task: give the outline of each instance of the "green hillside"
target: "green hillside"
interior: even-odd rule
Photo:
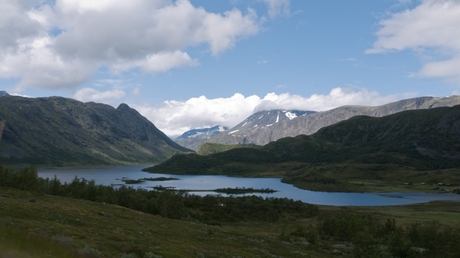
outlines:
[[[240,148],[260,148],[260,146],[251,144],[236,144],[230,145],[232,144],[226,144],[210,143],[206,142],[201,145],[197,152],[198,154],[203,155],[207,155],[226,151],[231,149]]]
[[[40,98],[27,98],[12,96],[5,96],[0,98],[0,120],[5,121],[0,146],[0,162],[4,164],[32,164],[46,166],[87,166],[117,164],[153,163],[167,159],[176,153],[189,151],[174,142],[136,111],[123,103],[116,109],[108,105],[90,102],[84,103],[71,99],[58,97]]]

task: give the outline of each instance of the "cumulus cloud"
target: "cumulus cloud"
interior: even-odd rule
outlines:
[[[270,18],[274,18],[279,15],[289,15],[290,13],[290,0],[262,0],[262,2],[264,2],[268,9],[268,13]]]
[[[130,105],[155,124],[161,130],[168,135],[172,136],[181,134],[184,132],[193,128],[202,128],[207,126],[220,125],[226,125],[233,126],[246,118],[261,101],[259,97],[255,95],[246,97],[238,93],[228,98],[221,98],[209,99],[204,96],[196,98],[191,98],[186,101],[177,101],[173,100],[165,101],[161,104],[156,106],[146,105]]]
[[[390,18],[380,21],[381,29],[376,33],[377,39],[374,43],[372,48],[367,50],[366,53],[382,53],[409,49],[429,55],[436,59],[443,55],[443,60],[429,62],[424,65],[417,75],[423,77],[436,77],[453,78],[460,81],[460,69],[458,69],[460,61],[460,1],[456,0],[422,0],[420,4],[413,9],[409,9],[396,13],[392,14]]]
[[[222,125],[232,127],[242,121],[255,112],[263,110],[282,109],[290,109],[323,111],[345,105],[379,105],[388,103],[399,99],[397,95],[383,96],[376,92],[363,89],[357,91],[347,88],[334,88],[327,94],[315,94],[308,97],[304,97],[287,93],[278,94],[274,93],[268,93],[262,98],[256,95],[246,97],[241,94],[237,93],[228,98],[221,98],[209,99],[204,96],[183,101],[168,100],[157,106],[133,104],[129,104],[155,124],[161,130],[170,136],[177,136],[188,130],[195,128],[201,128],[216,125]]]
[[[74,94],[74,98],[83,102],[87,102],[91,101],[96,102],[101,102],[105,103],[110,104],[120,103],[120,100],[124,98],[126,94],[123,90],[119,89],[115,89],[104,91],[102,91],[102,92],[92,88],[83,88],[79,90]]]
[[[340,106],[349,105],[360,105],[375,106],[384,104],[398,100],[398,95],[381,96],[378,92],[363,89],[356,91],[350,88],[342,88],[338,87],[333,89],[327,94],[314,94],[309,97],[305,97],[298,95],[293,95],[289,93],[283,93],[278,95],[274,93],[269,93],[264,97],[259,105],[255,107],[255,112],[264,110],[281,109],[290,109],[305,110],[322,111],[329,110]]]
[[[198,65],[199,61],[189,56],[185,49],[203,44],[208,45],[211,53],[217,55],[234,46],[238,39],[259,33],[260,25],[256,12],[250,9],[244,12],[234,9],[221,13],[207,12],[204,8],[193,6],[189,0],[136,0],[132,1],[116,0],[82,0],[78,1],[70,0],[43,1],[39,0],[18,1],[14,0],[0,0],[0,76],[4,78],[20,78],[19,88],[30,87],[50,89],[63,88],[74,88],[91,78],[102,67],[108,67],[110,71],[117,73],[139,68],[148,73],[166,72],[172,69]]]

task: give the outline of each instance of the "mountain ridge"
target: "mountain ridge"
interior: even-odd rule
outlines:
[[[6,120],[0,145],[0,162],[7,164],[32,164],[48,166],[97,165],[148,163],[154,163],[168,158],[176,153],[190,151],[171,140],[148,120],[126,104],[120,104],[117,108],[104,104],[89,102],[85,103],[75,100],[61,97],[27,98],[15,96],[5,96],[0,99],[0,120]]]
[[[286,137],[270,143],[260,148],[237,148],[204,156],[196,154],[182,155],[177,155],[158,165],[146,169],[146,171],[158,173],[204,174],[247,175],[258,169],[254,167],[273,166],[287,162],[299,162],[307,164],[328,164],[352,162],[354,164],[391,164],[399,166],[406,166],[419,170],[452,168],[460,165],[460,105],[452,107],[443,107],[421,110],[410,110],[382,117],[357,116],[333,125],[323,128],[313,135],[301,135],[294,137]]]
[[[348,119],[354,116],[361,115],[365,115],[375,117],[381,117],[408,110],[427,109],[446,106],[449,107],[460,104],[460,96],[453,96],[447,97],[422,97],[402,100],[379,106],[366,106],[348,105],[325,111],[317,112],[306,115],[300,116],[290,120],[286,120],[276,123],[269,127],[260,128],[251,132],[252,133],[238,131],[238,125],[230,129],[226,132],[218,134],[210,138],[207,142],[226,144],[249,144],[264,145],[285,137],[294,137],[301,134],[310,135],[322,128]]]

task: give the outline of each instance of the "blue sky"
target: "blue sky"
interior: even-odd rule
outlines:
[[[0,88],[12,94],[33,97],[60,96],[109,104],[116,107],[121,103],[126,103],[137,110],[170,136],[178,135],[189,129],[217,125],[233,126],[257,110],[277,108],[321,111],[344,105],[379,105],[406,98],[422,96],[442,97],[460,93],[460,0],[385,0],[379,1],[357,0],[340,1],[324,0],[311,1],[295,0],[135,0],[131,1],[113,0],[61,0],[51,1],[29,0],[20,1],[0,0],[0,12],[5,15],[0,21]]]

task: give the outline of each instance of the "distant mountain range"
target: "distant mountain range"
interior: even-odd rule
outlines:
[[[310,135],[322,128],[348,119],[355,116],[363,115],[375,117],[381,117],[408,110],[429,109],[437,107],[450,107],[460,104],[460,96],[452,96],[443,98],[437,97],[422,97],[403,100],[379,106],[344,106],[330,110],[321,112],[303,111],[289,111],[277,110],[257,112],[236,126],[226,131],[218,133],[206,139],[200,139],[201,143],[195,141],[193,146],[185,144],[182,145],[192,149],[197,150],[201,144],[205,142],[225,144],[249,144],[264,145],[285,137],[292,137],[303,134]]]
[[[258,148],[236,148],[204,156],[196,154],[176,155],[170,159],[156,166],[146,169],[146,171],[157,173],[199,174],[217,174],[249,176],[253,173],[260,173],[277,167],[271,176],[282,176],[286,169],[296,177],[300,178],[309,170],[310,166],[317,164],[342,164],[343,167],[363,164],[394,165],[402,167],[409,171],[418,170],[453,168],[460,166],[460,105],[452,107],[442,107],[425,110],[414,110],[401,112],[383,117],[356,116],[352,118],[321,129],[313,135],[301,135],[294,137],[286,137]]]
[[[206,128],[194,129],[188,131],[184,133],[180,136],[174,139],[174,141],[180,145],[193,150],[197,151],[202,144],[202,143],[207,141],[208,139],[214,135],[225,131],[228,130],[228,127],[216,125],[216,126]]]
[[[122,104],[116,109],[108,105],[90,102],[84,103],[71,99],[59,97],[35,98],[28,98],[4,95],[0,100],[0,119],[4,126],[0,144],[0,163],[7,164],[33,164],[47,166],[89,166],[109,164],[124,164],[155,163],[166,159],[177,153],[190,151],[171,140],[148,120],[126,104]]]
[[[259,134],[257,133],[265,129],[269,131],[272,126],[280,122],[292,120],[299,117],[317,113],[314,111],[286,110],[270,110],[268,111],[259,111],[250,116],[231,129],[221,130],[220,131],[214,130],[212,134],[205,135],[207,136],[191,139],[187,136],[186,140],[177,138],[175,141],[185,147],[198,151],[201,145],[205,142],[227,144],[244,144],[253,143],[244,137],[247,135],[253,135],[259,143],[265,141],[264,134]],[[185,133],[185,134],[189,134],[190,131]]]

